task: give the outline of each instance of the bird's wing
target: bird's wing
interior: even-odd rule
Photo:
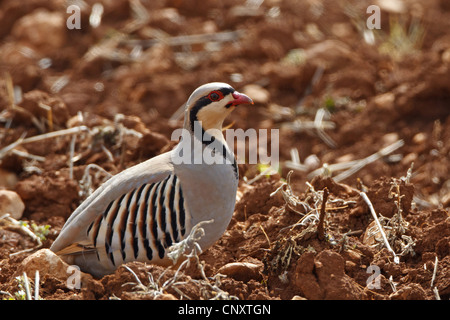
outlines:
[[[59,235],[50,248],[54,252],[61,254],[68,254],[87,250],[90,244],[87,238],[87,228],[98,216],[102,214],[110,203],[121,196],[146,183],[154,183],[163,180],[173,172],[173,166],[171,159],[170,152],[155,157],[151,159],[127,169],[114,176],[104,183],[79,206],[72,214],[66,222]]]

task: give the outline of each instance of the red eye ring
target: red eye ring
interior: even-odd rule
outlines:
[[[222,92],[218,91],[211,91],[213,92],[209,93],[208,98],[212,101],[220,101],[224,97]]]

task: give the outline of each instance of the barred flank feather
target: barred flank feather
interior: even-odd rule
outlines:
[[[150,184],[145,184],[123,195],[109,204],[103,214],[93,221],[87,230],[87,234],[96,248],[103,247],[104,253],[99,255],[99,260],[103,256],[107,257],[113,265],[117,266],[125,262],[138,259],[140,255],[151,261],[156,257],[163,260],[167,248],[184,238],[186,230],[186,214],[187,210],[184,200],[180,182],[175,174],[171,174],[164,180]]]

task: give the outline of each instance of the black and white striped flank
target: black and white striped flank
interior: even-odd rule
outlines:
[[[184,239],[188,225],[188,213],[180,182],[176,175],[172,174],[156,183],[144,184],[109,203],[105,211],[95,220],[90,224],[87,230],[87,235],[92,241],[94,246],[97,250],[97,255],[100,261],[105,257],[110,260],[113,265],[117,266],[125,262],[136,260],[142,261],[163,259],[167,248],[173,244]]]

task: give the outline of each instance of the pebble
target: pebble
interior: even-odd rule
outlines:
[[[244,281],[246,282],[252,279],[258,280],[262,279],[260,272],[261,266],[253,263],[243,262],[232,262],[234,263],[229,263],[221,267],[218,271],[218,273],[226,275],[230,277],[239,281]]]
[[[242,90],[242,92],[250,97],[255,102],[253,103],[262,104],[266,104],[268,103],[270,99],[270,95],[269,91],[258,85],[254,84],[250,84],[245,86]]]
[[[412,140],[414,143],[419,145],[425,143],[427,139],[427,135],[425,133],[419,132],[420,133],[415,134]]]
[[[395,96],[392,92],[388,92],[388,93],[381,94],[376,96],[372,100],[376,107],[385,110],[391,110],[394,108]]]
[[[398,133],[394,132],[390,133],[385,134],[382,138],[383,143],[384,141],[384,145],[390,145],[394,143],[400,139]]]
[[[14,173],[0,168],[0,187],[2,187],[6,189],[13,189],[19,180],[17,175]]]
[[[79,276],[80,286],[85,282],[93,279],[91,275],[80,271],[78,272],[76,266],[71,266],[65,262],[57,255],[49,249],[40,249],[23,260],[21,266],[21,271],[26,273],[29,276],[33,277],[38,270],[41,277],[50,276],[59,279],[67,280],[67,284],[69,288],[74,284],[72,280],[76,280],[75,277]]]
[[[21,219],[25,208],[25,206],[21,198],[16,192],[8,190],[0,190],[0,215],[4,214],[9,213],[11,217],[17,220]]]
[[[412,163],[416,161],[418,157],[418,154],[414,152],[410,153],[407,153],[409,154],[405,155],[401,162],[403,165],[407,165],[410,166],[411,164]]]
[[[294,296],[293,296],[291,300],[307,300],[307,299],[301,296],[297,295],[296,295]]]

